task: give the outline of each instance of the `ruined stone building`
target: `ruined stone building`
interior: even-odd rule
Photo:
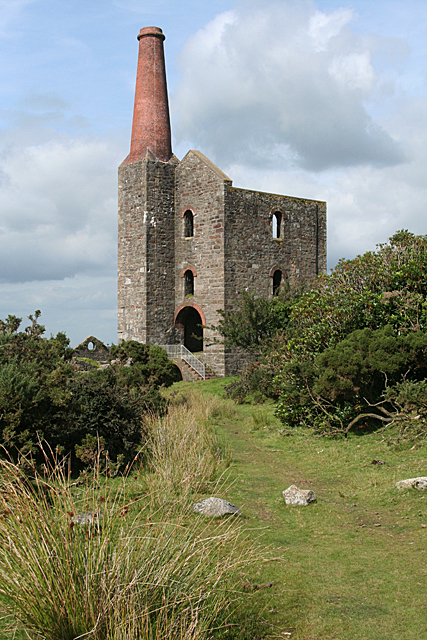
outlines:
[[[190,150],[180,162],[172,153],[170,124],[163,47],[164,36],[160,28],[146,27],[139,33],[139,51],[130,153],[119,168],[118,267],[118,341],[133,339],[144,343],[166,345],[183,344],[192,352],[204,352],[197,355],[218,375],[233,373],[238,367],[236,351],[226,349],[220,344],[210,344],[213,333],[210,328],[218,322],[217,309],[232,310],[238,295],[244,289],[266,296],[273,296],[284,280],[312,279],[326,271],[326,202],[248,190],[233,187],[231,179],[199,151]]]

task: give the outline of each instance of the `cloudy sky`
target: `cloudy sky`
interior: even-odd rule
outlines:
[[[423,0],[211,0],[43,0],[0,0],[0,319],[12,314],[25,317],[39,308],[49,335],[64,329],[74,345],[92,333],[107,343],[116,342],[116,257],[117,167],[129,151],[137,52],[136,36],[142,26],[157,25],[164,31],[174,150],[180,159],[190,147],[200,149],[233,179],[233,185],[328,201],[328,251],[330,268],[341,257],[350,257],[373,248],[400,228],[427,235],[427,53],[427,2]]]

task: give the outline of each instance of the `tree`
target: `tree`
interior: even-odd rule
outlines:
[[[427,236],[417,236],[407,231],[399,231],[384,244],[378,245],[376,251],[363,253],[352,260],[341,260],[329,275],[321,276],[310,291],[297,298],[293,303],[285,338],[284,352],[286,359],[293,357],[313,357],[328,347],[337,343],[356,329],[366,328],[377,329],[389,324],[397,331],[412,331],[426,327],[427,267]]]
[[[284,295],[276,296],[269,300],[258,296],[254,293],[243,291],[239,296],[236,303],[236,309],[232,311],[218,310],[221,319],[213,329],[221,335],[227,347],[239,347],[251,353],[258,355],[269,347],[277,332],[285,327],[288,321],[290,310],[290,303]]]

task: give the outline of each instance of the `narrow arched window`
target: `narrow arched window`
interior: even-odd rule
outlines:
[[[282,213],[280,212],[275,212],[273,215],[272,221],[273,233],[273,238],[276,239],[281,238],[282,226]]]
[[[191,210],[187,210],[184,214],[184,235],[186,238],[191,237],[193,237],[194,233],[194,228],[193,213]]]
[[[273,296],[274,296],[278,295],[280,287],[282,280],[282,271],[278,270],[276,270],[273,275]]]
[[[185,296],[192,295],[194,295],[194,276],[192,271],[190,270],[186,270],[184,276],[184,280]]]

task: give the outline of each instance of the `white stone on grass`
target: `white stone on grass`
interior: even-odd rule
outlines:
[[[420,490],[427,489],[427,477],[416,477],[418,478],[413,478],[400,481],[396,483],[396,488],[399,489],[414,488]]]
[[[197,503],[193,506],[193,511],[204,515],[217,517],[222,516],[229,514],[234,514],[241,515],[241,511],[238,507],[227,501],[219,498],[213,497],[209,497],[201,502]]]
[[[286,504],[293,505],[306,506],[312,502],[317,500],[315,493],[311,490],[307,490],[299,489],[296,485],[292,485],[282,493],[285,499]]]

